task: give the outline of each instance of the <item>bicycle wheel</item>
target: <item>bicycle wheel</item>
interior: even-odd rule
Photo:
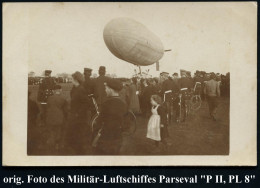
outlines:
[[[122,128],[122,132],[123,134],[128,136],[134,134],[136,130],[136,117],[132,111],[128,111],[128,113],[124,116]]]
[[[201,106],[201,99],[200,95],[194,95],[193,97],[192,95],[191,102],[191,108],[193,111],[197,111]]]

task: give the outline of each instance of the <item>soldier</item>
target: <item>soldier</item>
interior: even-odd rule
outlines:
[[[104,84],[105,82],[108,78],[105,76],[106,72],[106,68],[104,66],[100,66],[99,69],[99,77],[95,79],[94,93],[97,98],[97,103],[99,107],[101,106],[104,101],[105,101],[107,96],[106,95],[105,88]]]
[[[84,68],[84,75],[85,79],[84,86],[86,90],[86,93],[89,94],[93,94],[94,92],[94,84],[93,79],[92,81],[90,77],[92,74],[92,69],[88,68]]]
[[[54,78],[51,77],[51,70],[45,70],[45,76],[39,86],[38,94],[37,99],[40,104],[41,104],[41,123],[44,124],[45,124],[46,118],[46,106],[48,97],[53,95],[53,90],[56,84]]]
[[[162,98],[165,103],[168,116],[168,123],[169,125],[172,118],[171,110],[172,106],[172,93],[173,89],[176,89],[174,88],[173,87],[173,79],[172,81],[169,77],[169,73],[165,72],[162,72],[160,75],[163,81],[162,83],[162,87],[161,94]]]
[[[172,83],[173,85],[172,92],[173,108],[173,112],[174,110],[176,115],[175,120],[175,122],[178,118],[178,105],[179,99],[178,97],[180,89],[179,78],[178,73],[174,73],[173,76],[173,80],[172,78],[173,83]]]
[[[177,113],[176,111],[177,117],[180,117],[180,109],[183,108],[185,112],[186,110],[186,105],[188,105],[190,104],[189,100],[190,102],[190,92],[193,87],[193,83],[191,79],[187,76],[187,71],[183,70],[181,70],[181,77],[179,82],[180,84],[180,89],[181,89],[180,91],[182,95],[180,96],[182,97],[181,100],[182,101],[180,105],[182,106],[178,106]],[[180,121],[180,119],[177,119],[177,121]]]
[[[151,106],[150,99],[152,95],[157,94],[157,90],[154,84],[153,83],[153,79],[146,79],[144,82],[145,85],[147,85],[144,89],[142,95],[143,109],[142,111],[144,116],[146,117],[150,116],[151,110]]]
[[[102,106],[98,122],[101,126],[100,133],[101,131],[101,137],[100,135],[98,142],[96,138],[93,140],[97,141],[96,147],[95,154],[102,155],[118,155],[122,144],[122,132],[121,128],[123,123],[123,118],[124,116],[127,112],[127,106],[123,100],[119,97],[119,91],[123,88],[122,84],[119,80],[113,79],[107,79],[105,83],[104,82],[105,90],[107,95],[107,99],[102,105]]]
[[[191,89],[193,85],[193,84],[190,78],[188,78],[187,73],[184,71],[182,71],[181,74],[180,82],[178,83],[180,83],[180,87],[181,89],[184,88]]]
[[[216,78],[215,74],[211,74],[210,76],[210,80],[206,82],[205,89],[204,87],[204,92],[207,97],[208,102],[209,110],[210,115],[213,120],[216,121],[216,112],[218,103],[217,98],[218,97],[220,96],[220,91],[218,82],[215,80]]]
[[[88,68],[84,68],[84,73],[85,81],[83,85],[85,89],[86,95],[89,96],[90,94],[94,94],[94,82],[90,77],[92,74],[92,69]],[[95,114],[95,108],[93,103],[90,99],[89,102],[89,103],[86,108],[87,111],[86,115],[87,113],[87,122],[89,123],[92,116],[93,115]]]

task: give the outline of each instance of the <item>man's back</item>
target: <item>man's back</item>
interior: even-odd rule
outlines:
[[[165,80],[162,84],[162,90],[163,94],[165,91],[172,90],[172,86],[173,88],[172,84],[172,80],[169,79]]]
[[[179,92],[180,87],[179,84],[179,80],[176,78],[175,77],[172,81],[172,89],[173,93],[175,93]]]
[[[207,94],[209,96],[220,96],[220,93],[219,86],[218,82],[212,79],[206,82],[204,90],[205,94]]]
[[[125,102],[121,99],[118,97],[108,97],[107,99],[102,105],[100,116],[100,120],[102,124],[102,121],[104,126],[103,125],[102,138],[105,139],[114,140],[120,137],[121,135],[121,127],[123,122],[123,118],[124,116],[127,112],[127,106]]]
[[[192,84],[193,84],[190,78],[185,77],[181,77],[183,78],[180,78],[180,88],[192,88]]]
[[[95,89],[95,94],[97,97],[97,104],[101,105],[106,99],[107,97],[105,90],[105,88],[104,84],[107,79],[107,77],[105,76],[99,76],[99,77],[95,79],[95,86],[94,91]]]
[[[85,80],[85,81],[83,85],[84,85],[86,92],[87,95],[93,94],[94,92],[94,81],[92,79],[88,78],[86,79]]]

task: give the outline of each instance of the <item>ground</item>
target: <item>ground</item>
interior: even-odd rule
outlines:
[[[210,117],[208,111],[208,107],[206,101],[203,101],[200,109],[189,116],[185,123],[171,123],[168,127],[170,137],[167,141],[167,145],[160,144],[157,148],[152,141],[146,138],[147,125],[148,119],[141,116],[137,116],[137,128],[135,133],[130,136],[124,136],[123,143],[121,150],[121,155],[228,155],[229,153],[229,98],[220,98],[219,103],[217,117],[217,121],[213,121]],[[46,147],[45,142],[49,135],[45,135],[45,128],[37,125],[33,128],[35,142],[34,149],[30,154],[35,155],[74,155],[69,148],[65,148],[57,153],[58,152],[53,152],[52,148]],[[62,84],[63,91],[62,94],[69,102],[70,100],[69,93],[72,86],[71,84]],[[29,86],[29,90],[32,92],[31,99],[36,100],[38,86]],[[91,154],[90,148],[85,150],[89,150],[85,154]]]

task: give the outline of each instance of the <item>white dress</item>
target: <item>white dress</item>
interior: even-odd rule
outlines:
[[[145,137],[149,138],[153,140],[159,141],[161,140],[160,131],[160,115],[158,115],[157,110],[157,109],[159,106],[158,104],[157,106],[152,108],[152,114],[149,120],[148,125],[147,132],[147,136]]]

